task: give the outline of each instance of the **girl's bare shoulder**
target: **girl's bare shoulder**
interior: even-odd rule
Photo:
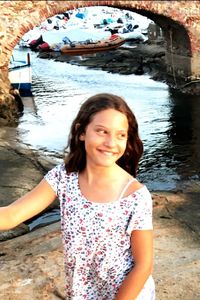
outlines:
[[[125,197],[139,190],[145,186],[141,183],[135,178],[124,170],[122,168],[121,174],[119,175],[121,179],[121,183],[122,181],[125,189],[123,197],[124,195]]]

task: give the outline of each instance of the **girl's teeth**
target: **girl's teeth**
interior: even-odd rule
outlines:
[[[112,156],[114,154],[110,152],[103,151],[104,154],[110,156]]]

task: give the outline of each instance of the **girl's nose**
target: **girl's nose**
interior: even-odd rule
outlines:
[[[116,141],[114,136],[109,135],[109,136],[106,137],[105,144],[107,147],[111,147],[110,148],[115,146],[116,145]]]

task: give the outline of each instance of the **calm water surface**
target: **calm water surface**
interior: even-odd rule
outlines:
[[[18,139],[23,143],[34,149],[44,152],[48,155],[58,157],[62,154],[65,147],[70,126],[82,102],[95,93],[106,92],[114,93],[124,97],[136,115],[139,125],[140,135],[144,143],[145,152],[140,165],[139,178],[152,190],[187,190],[199,188],[200,162],[199,148],[200,144],[200,97],[178,95],[171,91],[165,83],[152,81],[148,75],[141,76],[112,74],[99,70],[93,70],[65,63],[39,59],[35,53],[30,53],[33,66],[33,83],[34,105],[25,104],[25,110],[17,128]],[[15,56],[21,56],[22,52],[15,50]]]

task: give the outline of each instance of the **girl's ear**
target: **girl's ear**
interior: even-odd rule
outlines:
[[[79,138],[79,140],[84,141],[85,139],[85,135],[86,134],[82,133]],[[80,126],[80,123],[77,123],[75,126],[76,131]]]
[[[79,140],[84,141],[85,139],[85,135],[86,134],[82,133],[79,138]]]

